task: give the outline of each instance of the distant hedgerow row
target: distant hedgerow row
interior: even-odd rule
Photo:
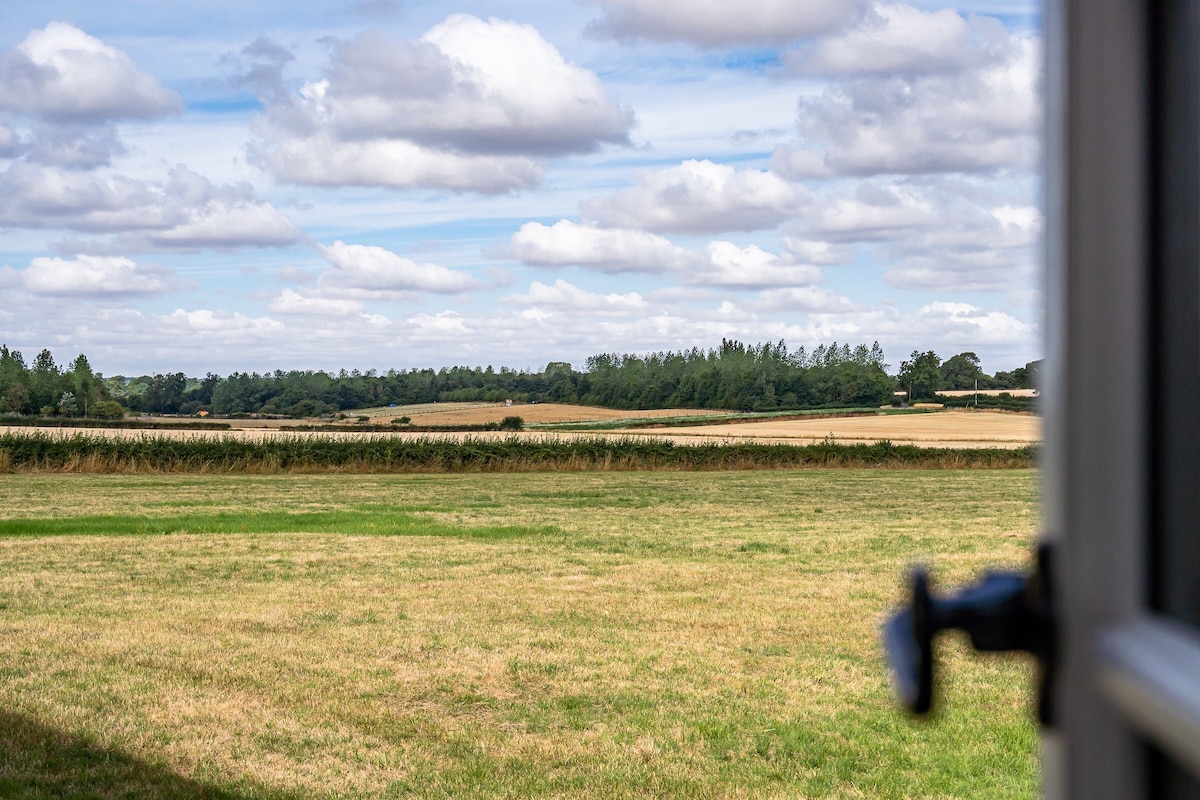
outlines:
[[[164,422],[135,419],[110,419],[59,417],[25,417],[14,415],[0,415],[0,425],[11,427],[91,428],[116,429],[143,429],[152,430],[159,429],[223,431],[231,430],[231,424],[225,422],[186,420]]]
[[[829,467],[994,468],[1029,467],[1035,462],[1036,447],[1009,449],[934,449],[880,442],[873,444],[838,444],[832,441],[803,446],[780,444],[735,443],[682,445],[652,439],[595,437],[570,440],[550,438],[464,439],[383,437],[356,439],[302,436],[254,440],[231,437],[201,437],[182,439],[153,435],[121,439],[97,435],[7,434],[0,435],[0,472],[37,471],[106,473],[129,472],[462,472],[626,470],[700,470]]]

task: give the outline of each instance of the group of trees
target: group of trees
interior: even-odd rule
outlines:
[[[49,349],[43,349],[34,360],[33,365],[27,365],[21,353],[0,344],[0,413],[31,415],[45,415],[90,416],[104,418],[121,417],[124,412],[120,405],[111,399],[101,376],[93,371],[87,358],[81,354],[66,369],[58,367]]]
[[[881,346],[834,344],[790,350],[784,342],[750,345],[724,340],[719,348],[661,352],[644,355],[608,353],[591,356],[582,372],[563,362],[551,362],[540,372],[460,366],[446,368],[332,373],[300,370],[189,377],[182,372],[106,379],[94,371],[83,354],[65,367],[58,366],[49,350],[42,350],[30,366],[19,352],[0,345],[0,414],[120,417],[125,411],[193,415],[204,411],[219,416],[254,414],[312,417],[363,407],[447,401],[565,402],[628,409],[684,407],[759,411],[821,407],[873,406],[891,402],[895,389],[912,390],[914,399],[928,397],[945,388],[972,388],[977,379],[981,388],[1028,386],[1038,361],[1008,373],[983,374],[975,353],[962,353],[942,362],[934,352],[915,353],[901,365],[898,378],[890,376]]]
[[[958,354],[944,361],[933,351],[913,351],[908,360],[902,362],[897,379],[900,391],[907,391],[913,400],[932,400],[939,391],[948,390],[1033,388],[1038,379],[1042,361],[1034,361],[1008,372],[996,372],[993,376],[983,372],[978,356],[972,352]]]

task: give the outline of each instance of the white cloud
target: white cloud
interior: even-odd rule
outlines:
[[[791,68],[811,73],[844,75],[949,72],[958,71],[1008,56],[1013,42],[998,19],[976,16],[965,18],[951,8],[925,12],[907,4],[882,2],[875,5],[852,26],[840,32],[820,38],[808,46],[788,54],[787,60]]]
[[[608,226],[671,233],[716,233],[728,231],[746,231],[772,228],[797,213],[807,200],[806,193],[800,188],[781,179],[772,173],[752,169],[737,171],[730,166],[703,160],[687,160],[676,166],[640,175],[635,186],[617,192],[609,197],[585,202],[582,207],[583,216]]]
[[[160,293],[169,289],[161,270],[140,266],[128,258],[80,255],[73,259],[41,257],[33,259],[27,269],[19,273],[21,285],[28,291],[36,295],[91,297],[110,295],[131,295]]]
[[[527,264],[550,267],[577,266],[609,273],[634,272],[662,272],[686,268],[699,262],[700,257],[660,236],[642,231],[600,228],[561,219],[551,227],[535,222],[525,223],[511,238],[507,254]]]
[[[252,146],[252,154],[278,179],[286,182],[315,186],[354,186],[400,188],[419,186],[484,193],[502,193],[533,187],[540,183],[544,170],[536,160],[523,156],[476,155],[428,148],[409,141],[396,139],[375,139],[367,141],[342,141],[327,131],[317,131],[300,137],[266,130],[264,141]]]
[[[753,306],[756,310],[775,312],[814,312],[830,314],[842,314],[859,310],[857,306],[848,298],[821,287],[811,286],[795,288],[773,289],[760,293]]]
[[[350,245],[337,241],[328,247],[319,247],[320,252],[333,268],[319,277],[316,290],[324,295],[360,299],[383,299],[410,292],[458,293],[478,288],[482,285],[468,273],[457,271],[432,263],[418,263],[402,257],[382,247],[362,245]]]
[[[773,171],[790,178],[819,178],[843,175],[920,174],[954,172],[988,172],[1007,168],[1030,169],[1037,160],[1040,124],[1037,100],[1041,61],[1037,42],[1013,37],[989,50],[979,64],[971,64],[969,45],[964,45],[963,68],[941,72],[888,73],[854,77],[832,84],[819,96],[801,98],[799,105],[799,144],[776,148],[771,164]],[[878,57],[881,67],[890,59],[908,58],[885,52]],[[919,54],[910,59],[913,65],[921,65]],[[929,58],[925,66],[933,68],[937,59]]]
[[[1040,212],[1034,207],[1003,205],[991,208],[959,202],[945,204],[941,226],[913,232],[885,248],[882,255],[894,265],[883,276],[887,283],[904,288],[940,291],[1004,291],[1017,294],[1034,283],[1040,263],[1040,239],[1043,221]]]
[[[810,239],[792,232],[787,232],[784,236],[784,243],[788,254],[789,260],[795,263],[805,263],[815,265],[836,265],[849,263],[853,259],[854,249],[850,246],[817,239]]]
[[[31,31],[20,44],[0,54],[0,108],[55,121],[151,118],[181,110],[182,104],[177,94],[165,88],[153,77],[140,71],[127,54],[64,22],[51,22],[43,29]]]
[[[548,309],[565,312],[585,312],[603,315],[624,315],[644,313],[649,308],[644,298],[638,292],[601,294],[587,291],[559,278],[552,286],[536,281],[531,282],[527,295],[511,295],[503,300],[509,304]]]
[[[328,317],[342,317],[362,313],[363,303],[354,300],[307,296],[290,289],[285,289],[269,304],[269,310],[275,313],[290,315]]]
[[[17,162],[0,175],[0,226],[59,229],[105,234],[124,234],[116,244],[124,251],[164,249],[231,248],[250,246],[283,246],[297,241],[302,234],[295,225],[271,205],[256,197],[253,188],[247,184],[217,186],[181,164],[173,169],[164,183],[152,183],[119,175],[104,175]]]
[[[464,191],[503,192],[535,185],[541,178],[540,157],[589,152],[605,143],[626,144],[634,115],[614,103],[595,74],[570,63],[530,25],[456,13],[415,41],[396,41],[374,32],[338,45],[328,76],[307,84],[291,98],[269,97],[268,113],[258,124],[259,140],[251,145],[251,153],[281,180],[314,185],[426,186]]]
[[[707,247],[707,262],[688,276],[689,281],[703,285],[736,288],[754,288],[809,285],[821,281],[821,271],[812,265],[786,263],[781,258],[754,245],[743,247],[724,241],[713,241]]]
[[[20,138],[11,124],[3,120],[0,120],[0,158],[9,158],[18,154],[21,144]]]
[[[937,342],[957,347],[964,347],[1011,344],[1031,339],[1035,332],[1033,327],[1001,311],[984,309],[967,303],[935,302],[926,305],[918,310],[913,321],[915,332],[925,334],[928,341]]]
[[[827,241],[867,241],[893,238],[920,229],[940,225],[940,209],[925,195],[912,189],[897,185],[863,183],[858,186],[852,195],[844,195],[820,204],[814,213],[797,223],[797,228]]]
[[[724,0],[594,0],[605,9],[605,16],[589,25],[589,30],[595,34],[622,39],[648,39],[689,42],[705,47],[718,47],[741,44],[780,44],[833,30],[855,18],[866,6],[865,0],[761,0],[751,3],[737,3]]]

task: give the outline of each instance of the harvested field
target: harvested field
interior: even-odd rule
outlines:
[[[433,403],[427,404],[364,409],[350,414],[370,416],[372,422],[388,422],[393,418],[409,416],[415,426],[434,425],[469,425],[499,422],[506,416],[519,416],[527,423],[555,423],[691,416],[709,416],[732,412],[708,409],[675,409],[625,410],[552,403],[517,404],[506,406],[502,403]]]
[[[1019,389],[981,389],[977,392],[971,389],[965,390],[939,390],[937,394],[953,397],[969,396],[977,393],[981,396],[999,396],[1003,394],[1008,394],[1013,397],[1038,397],[1038,390],[1034,389]]]
[[[1041,441],[1041,419],[1032,415],[1003,412],[954,410],[914,414],[885,414],[865,416],[754,422],[646,429],[611,430],[599,435],[615,438],[651,439],[683,444],[743,441],[782,444],[810,444],[831,437],[844,444],[871,443],[882,440],[925,447],[962,448],[1008,448],[1023,447]],[[257,440],[272,437],[303,437],[318,436],[335,438],[392,437],[407,439],[506,439],[513,436],[535,440],[592,439],[598,437],[596,432],[494,431],[462,433],[394,432],[355,431],[338,428],[316,432],[291,432],[260,426],[217,433],[191,430],[69,429],[22,427],[0,427],[0,431],[28,434],[38,432],[59,436],[82,434],[134,439],[149,435],[181,439],[214,438],[233,438]],[[560,409],[578,409],[574,406],[556,406]],[[625,415],[638,412],[611,412]]]
[[[655,433],[679,441],[747,440],[773,442],[811,443],[831,437],[842,443],[869,443],[882,440],[928,447],[1020,447],[1039,442],[1042,435],[1041,418],[1032,415],[1001,412],[956,410],[941,412],[800,420],[749,422],[715,426],[668,428],[655,429]]]

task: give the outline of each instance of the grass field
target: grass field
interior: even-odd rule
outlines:
[[[1024,564],[1036,524],[1034,471],[831,470],[693,473],[203,476],[0,475],[0,796],[20,798],[75,796],[188,798],[547,797],[1032,798],[1036,793],[1036,737],[1029,710],[1030,666],[1019,659],[968,658],[954,641],[943,647],[947,682],[941,714],[931,723],[913,723],[894,708],[876,641],[880,618],[898,600],[900,571],[917,556],[930,558],[945,583],[965,581],[984,566]]]

